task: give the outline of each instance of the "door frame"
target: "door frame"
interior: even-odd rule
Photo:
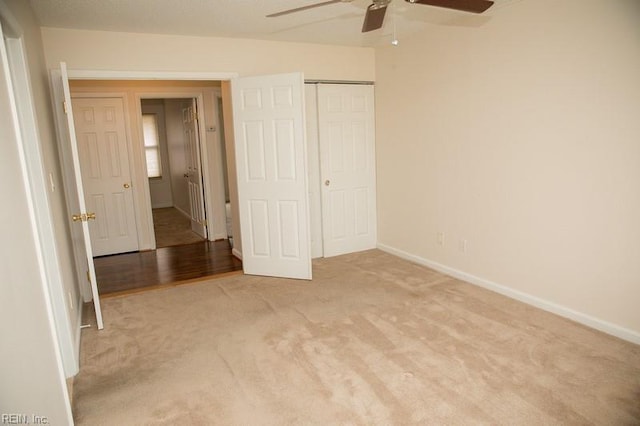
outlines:
[[[213,172],[216,173],[216,178],[211,182],[214,186],[212,196],[213,205],[220,207],[214,211],[213,221],[214,227],[209,228],[210,235],[215,239],[227,239],[229,236],[227,232],[226,221],[226,200],[225,195],[228,190],[227,186],[229,185],[228,176],[226,181],[224,176],[222,156],[227,156],[226,151],[226,143],[223,145],[221,128],[224,128],[224,122],[220,119],[223,115],[219,107],[219,99],[222,103],[222,92],[221,88],[212,88],[213,98],[212,100],[213,106],[212,112],[213,116],[213,122],[216,127],[216,135],[213,153],[210,153],[213,163],[221,166],[214,169]]]
[[[177,80],[200,81],[223,81],[229,83],[233,79],[240,75],[236,72],[156,72],[93,70],[89,70],[67,69],[67,75],[69,80]],[[84,261],[79,263],[78,252],[74,243],[75,263],[76,274],[82,295],[85,302],[92,300],[91,290],[88,283],[85,278],[85,273],[83,265]],[[60,117],[64,116],[63,105],[54,103],[54,111],[56,126],[60,127],[58,121]],[[149,208],[147,214],[151,214],[150,207],[151,204],[148,180],[145,178],[147,185],[143,184],[145,195],[143,196],[145,203]],[[147,226],[151,226],[151,234],[153,237],[153,246],[155,249],[155,237],[153,233],[153,221],[149,221],[147,216]],[[49,75],[54,76],[60,71],[52,68]],[[138,100],[138,109],[137,113],[141,114],[141,107]],[[138,212],[142,210],[138,205],[134,203]],[[149,245],[140,244],[140,247],[149,247]],[[154,93],[149,96],[154,96],[158,93]],[[234,255],[237,251],[234,247]],[[237,230],[238,235],[241,230]],[[131,128],[130,123],[127,127]],[[203,122],[200,126],[204,126]],[[202,100],[200,105],[203,105]]]

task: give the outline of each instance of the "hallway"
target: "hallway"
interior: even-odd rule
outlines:
[[[154,230],[156,241],[156,247],[159,248],[205,241],[203,238],[191,230],[191,226],[190,219],[180,211],[174,207],[158,208],[152,210],[153,216]]]

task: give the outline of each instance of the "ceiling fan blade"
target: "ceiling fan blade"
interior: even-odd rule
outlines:
[[[367,32],[372,31],[378,29],[382,27],[384,21],[384,17],[387,9],[387,5],[379,5],[374,3],[369,6],[366,13],[362,29],[362,32]]]
[[[451,9],[475,13],[482,13],[494,4],[494,2],[489,0],[404,0],[410,3],[417,4],[427,5]]]
[[[284,15],[302,11],[314,8],[332,4],[343,2],[345,0],[329,0],[309,5],[291,9],[271,14],[265,17],[276,17]]]

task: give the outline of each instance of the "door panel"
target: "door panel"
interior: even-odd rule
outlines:
[[[190,209],[191,229],[203,238],[207,239],[207,230],[205,218],[205,212],[200,151],[200,141],[198,125],[198,116],[196,100],[192,99],[191,105],[183,110],[183,124],[186,138],[185,153],[187,164],[188,189],[189,193]]]
[[[133,197],[131,189],[131,180],[123,100],[119,98],[73,98],[74,119],[84,188],[84,193],[89,211],[96,213],[96,219],[90,222],[93,254],[99,256],[134,251],[139,249]]]
[[[232,81],[233,111],[234,119],[236,160],[244,271],[249,274],[307,279],[311,279],[311,263],[309,241],[308,195],[306,168],[306,152],[304,128],[303,79],[300,73],[260,77],[240,78]]]
[[[375,248],[376,246],[375,148],[373,85],[342,85],[320,84],[318,88],[318,112],[322,186],[322,221],[324,257]]]
[[[61,62],[59,74],[56,70],[52,71],[52,80],[53,96],[57,105],[65,105],[64,111],[58,108],[55,109],[57,118],[60,125],[60,150],[65,172],[65,193],[70,210],[70,214],[82,215],[87,213],[80,163],[80,158],[77,145],[71,96],[65,64]],[[86,265],[86,275],[88,279],[96,317],[97,329],[103,329],[103,323],[100,300],[96,280],[90,231],[87,219],[79,221],[69,221],[72,231],[74,251],[76,255],[77,268],[83,270],[82,264]],[[83,279],[85,275],[79,272],[79,280]]]

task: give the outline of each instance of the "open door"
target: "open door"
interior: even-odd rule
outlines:
[[[139,249],[134,199],[131,187],[131,179],[125,118],[124,102],[123,98],[99,98],[74,98],[72,104],[75,134],[83,179],[84,197],[88,210],[97,214],[96,218],[90,222],[89,228],[91,233],[92,251],[95,256],[101,256],[135,251]]]
[[[186,151],[187,173],[189,194],[191,227],[192,231],[199,235],[203,238],[207,239],[207,228],[205,218],[205,213],[200,146],[200,141],[198,125],[198,112],[196,99],[191,99],[191,105],[183,110],[183,123],[186,139]]]
[[[309,235],[308,189],[306,165],[306,145],[304,121],[304,81],[301,73],[241,78],[232,80],[233,117],[234,125],[238,196],[244,273],[249,274],[304,279],[312,278]]]
[[[67,72],[65,63],[60,63],[60,73],[52,73],[52,84],[54,97],[57,107],[64,105],[64,117],[59,117],[59,128],[61,155],[63,162],[63,166],[68,173],[65,173],[65,184],[68,206],[70,210],[73,241],[75,251],[85,253],[81,261],[86,261],[87,269],[87,276],[89,280],[98,329],[103,329],[103,322],[99,295],[97,286],[89,227],[88,221],[95,218],[95,213],[87,211],[84,195],[82,178],[72,109],[72,105]],[[80,254],[76,256],[77,268],[83,267],[79,260]]]

